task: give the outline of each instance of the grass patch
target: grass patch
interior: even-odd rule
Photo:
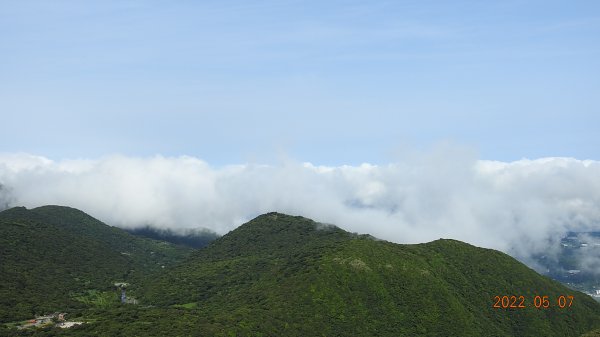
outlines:
[[[172,305],[172,307],[176,308],[193,309],[197,309],[198,307],[198,302],[189,302],[191,303],[179,304]]]
[[[114,291],[105,291],[91,290],[87,290],[82,294],[75,296],[74,299],[81,302],[86,304],[91,305],[98,307],[105,308],[115,305],[119,303],[119,294]]]

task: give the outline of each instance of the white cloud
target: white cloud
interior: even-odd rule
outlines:
[[[125,227],[153,224],[172,228],[185,227],[207,227],[222,234],[261,213],[275,211],[302,215],[322,222],[333,223],[347,230],[370,234],[391,241],[402,243],[424,242],[440,238],[453,238],[486,247],[498,249],[523,257],[557,246],[558,240],[568,230],[596,230],[600,224],[600,162],[563,158],[545,158],[534,160],[521,160],[509,163],[477,160],[452,152],[439,151],[402,162],[381,166],[371,165],[328,167],[287,161],[275,166],[263,165],[235,165],[216,168],[199,159],[191,157],[149,157],[143,158],[114,156],[93,160],[53,161],[43,157],[24,154],[0,154],[0,184],[5,186],[0,191],[0,204],[21,205],[33,207],[49,204],[67,205],[83,210],[107,223]]]

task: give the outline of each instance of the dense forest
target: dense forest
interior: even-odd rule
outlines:
[[[146,226],[134,228],[124,229],[131,234],[156,240],[163,241],[185,246],[196,249],[205,247],[211,242],[217,239],[220,235],[207,229],[195,229],[175,230],[167,228],[163,228],[147,225]]]
[[[139,283],[167,267],[181,261],[191,253],[191,249],[163,242],[140,238],[129,234],[118,228],[109,226],[80,211],[71,208],[54,206],[46,206],[30,210],[20,207],[14,208],[0,212],[0,304],[0,321],[4,322],[20,319],[24,319],[54,311],[87,308],[89,303],[103,303],[118,302],[114,282],[124,282],[131,284],[134,292]]]
[[[506,254],[452,240],[442,240],[416,245],[399,245],[368,236],[349,233],[337,227],[318,223],[306,218],[276,213],[262,215],[197,250],[154,240],[139,238],[119,229],[108,226],[77,210],[52,206],[30,210],[15,208],[0,213],[2,236],[2,277],[2,333],[6,335],[123,336],[184,336],[193,335],[228,336],[577,336],[600,327],[600,305],[587,295],[571,290],[535,272]],[[68,319],[85,323],[68,329],[48,327],[15,330],[16,321],[52,311],[66,312]],[[114,282],[128,282],[127,292],[139,300],[137,304],[120,304]]]

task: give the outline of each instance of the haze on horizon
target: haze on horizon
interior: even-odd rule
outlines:
[[[156,1],[50,2],[38,1],[19,2],[0,1],[0,201],[0,206],[62,204],[79,208],[113,225],[136,226],[148,223],[172,227],[204,226],[222,233],[266,210],[290,212],[402,243],[448,237],[526,255],[556,246],[558,238],[569,230],[598,230],[600,219],[600,19],[600,4],[596,1],[504,1],[495,3],[471,1],[338,1],[328,2],[266,1],[251,4],[239,1],[160,2]]]

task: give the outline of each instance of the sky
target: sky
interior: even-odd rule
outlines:
[[[172,228],[206,227],[223,234],[262,212],[279,211],[306,216],[399,243],[424,242],[445,236],[525,256],[553,248],[568,230],[600,230],[600,1],[138,1],[0,1],[0,207],[58,204],[79,208],[110,224],[128,227],[150,224]]]
[[[56,160],[67,158],[97,158],[106,154],[195,156],[215,165],[249,162],[274,163],[283,155],[322,165],[386,164],[397,160],[404,149],[424,149],[449,140],[474,149],[482,159],[510,161],[555,156],[600,160],[599,132],[600,114],[600,4],[596,1],[257,1],[32,1],[0,1],[0,114],[2,122],[0,152],[22,152],[43,155]]]

